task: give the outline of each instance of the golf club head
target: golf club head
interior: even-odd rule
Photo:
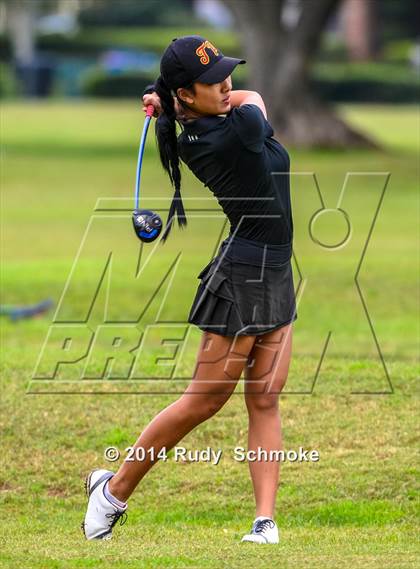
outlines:
[[[134,229],[137,237],[142,241],[147,243],[155,240],[159,235],[162,229],[162,221],[159,215],[150,210],[135,209],[132,214],[132,220]]]

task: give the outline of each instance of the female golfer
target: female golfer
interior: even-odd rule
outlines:
[[[152,450],[143,461],[124,461],[117,473],[106,470],[95,470],[86,477],[87,511],[82,527],[87,539],[109,539],[116,521],[125,522],[126,501],[155,462],[161,449],[170,450],[190,431],[219,411],[229,398],[243,372],[245,400],[249,418],[248,450],[263,455],[264,459],[248,462],[255,496],[256,514],[251,530],[241,540],[258,543],[278,543],[278,529],[274,519],[276,495],[279,481],[279,461],[270,457],[282,448],[281,426],[278,399],[286,381],[291,354],[292,322],[297,319],[291,262],[293,229],[289,187],[289,157],[282,145],[273,138],[273,130],[267,121],[264,102],[258,93],[249,91],[232,91],[231,73],[242,60],[226,57],[210,41],[198,36],[188,36],[173,40],[161,58],[161,74],[154,86],[143,98],[144,106],[151,104],[155,107],[157,139],[162,163],[176,189],[164,236],[166,240],[176,211],[180,222],[186,222],[180,194],[179,157],[217,198],[230,223],[230,234],[222,243],[217,255],[198,275],[201,280],[187,320],[203,330],[194,377],[182,396],[155,416],[142,432],[134,446]],[[182,126],[182,132],[177,139],[176,121]]]

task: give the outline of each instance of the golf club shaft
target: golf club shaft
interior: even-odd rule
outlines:
[[[140,144],[138,156],[136,177],[135,196],[135,209],[139,209],[139,195],[140,189],[141,169],[144,151],[148,129],[150,122],[152,116],[154,112],[154,108],[153,105],[148,105],[146,111],[146,116],[143,128]]]

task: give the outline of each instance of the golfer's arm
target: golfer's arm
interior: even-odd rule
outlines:
[[[265,118],[267,118],[267,114],[265,105],[263,100],[260,94],[256,92],[252,91],[240,90],[231,91],[230,98],[230,102],[232,107],[237,107],[246,104],[254,104],[260,108],[263,113]]]

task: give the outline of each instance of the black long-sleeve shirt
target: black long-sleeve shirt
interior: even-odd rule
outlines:
[[[178,138],[178,151],[181,158],[199,180],[212,191],[232,225],[230,232],[242,237],[269,244],[278,244],[291,243],[293,236],[293,224],[290,194],[290,159],[286,150],[273,136],[274,132],[259,107],[253,104],[246,104],[234,108],[225,115],[206,116],[189,122],[185,122],[183,131]]]

